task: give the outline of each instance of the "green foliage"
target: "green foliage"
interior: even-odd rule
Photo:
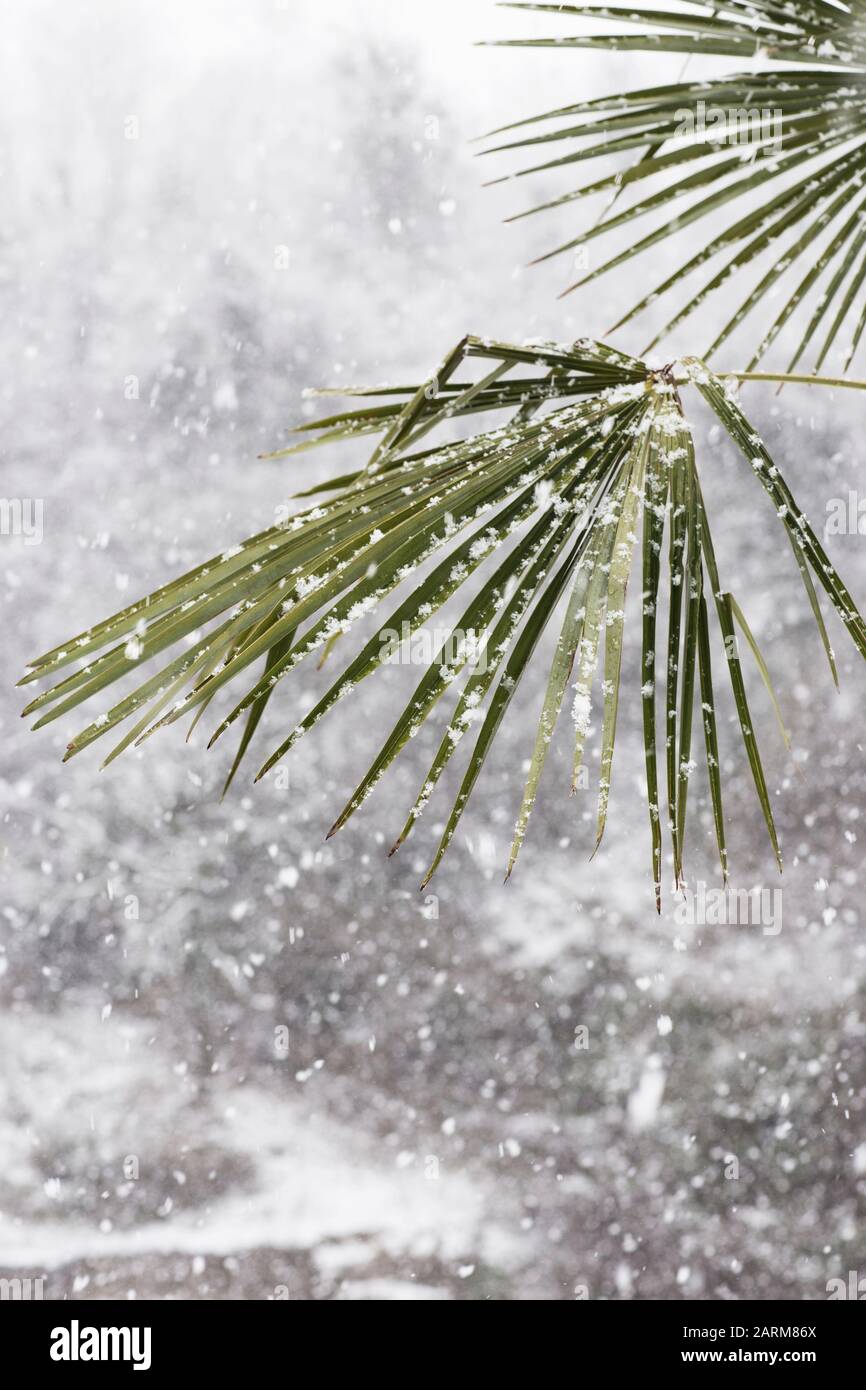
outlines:
[[[629,242],[569,288],[585,285],[646,251],[663,246],[685,229],[694,229],[688,252],[671,245],[672,268],[613,328],[623,326],[662,295],[679,291],[679,305],[646,351],[718,292],[730,293],[730,281],[772,246],[778,257],[736,309],[703,356],[710,360],[743,320],[769,295],[782,304],[772,321],[759,327],[750,366],[760,361],[802,302],[812,296],[814,306],[787,368],[790,372],[813,343],[818,372],[834,342],[844,343],[846,372],[866,326],[862,292],[866,273],[866,5],[863,0],[731,0],[722,7],[672,0],[661,10],[642,10],[625,6],[517,4],[506,8],[549,12],[567,21],[615,21],[633,32],[558,35],[555,39],[511,40],[517,46],[685,55],[687,59],[720,57],[756,66],[712,77],[649,87],[578,102],[496,131],[495,151],[531,150],[532,163],[512,178],[555,169],[574,177],[585,162],[601,157],[618,159],[616,171],[569,188],[558,198],[517,215],[525,216],[599,194],[610,199],[602,217],[548,254],[557,256],[628,226]],[[662,221],[644,233],[642,218],[662,215]]]
[[[303,441],[271,457],[295,454],[322,442],[378,436],[366,467],[308,489],[322,500],[227,550],[36,660],[23,681],[56,680],[27,706],[40,728],[160,657],[167,662],[87,725],[69,744],[68,758],[132,721],[105,761],[187,715],[196,723],[219,689],[230,686],[236,702],[218,724],[210,744],[244,721],[228,787],[279,682],[306,658],[343,650],[354,627],[375,612],[378,625],[317,703],[260,765],[262,777],[331,709],[395,654],[391,634],[416,633],[455,595],[466,595],[464,613],[424,669],[408,703],[329,833],[344,825],[442,699],[451,706],[441,741],[394,848],[408,836],[466,735],[473,748],[425,883],[447,848],[514,695],[549,621],[560,623],[508,866],[509,873],[520,849],[567,687],[573,681],[574,783],[582,768],[597,668],[603,653],[601,763],[596,845],[604,833],[615,745],[627,586],[639,544],[643,601],[641,694],[654,887],[660,901],[663,820],[659,789],[659,738],[666,777],[667,816],[676,881],[682,880],[695,701],[698,697],[722,873],[727,867],[708,613],[715,606],[745,751],[775,855],[782,863],[741,665],[736,632],[741,632],[769,689],[769,674],[739,605],[720,580],[681,391],[687,384],[701,392],[768,495],[789,541],[831,665],[833,660],[814,584],[816,579],[865,657],[866,625],[762,442],[742,414],[732,387],[695,358],[655,371],[642,361],[593,341],[518,346],[467,337],[422,385],[356,393],[353,408],[302,427]],[[670,590],[663,689],[656,693],[657,616],[664,569]]]

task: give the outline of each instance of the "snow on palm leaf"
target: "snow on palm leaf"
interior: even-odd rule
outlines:
[[[617,328],[694,275],[707,273],[648,346],[647,351],[772,246],[775,260],[703,354],[708,360],[765,295],[777,296],[787,276],[782,308],[754,350],[753,365],[763,357],[803,300],[812,295],[813,309],[788,366],[790,372],[814,339],[818,371],[835,341],[844,343],[847,371],[866,325],[863,289],[866,273],[866,12],[861,0],[734,0],[722,7],[672,0],[660,10],[611,5],[509,4],[505,8],[549,12],[565,22],[608,21],[621,26],[616,33],[559,33],[556,38],[503,41],[516,46],[645,53],[724,58],[755,66],[715,77],[644,88],[579,102],[499,129],[488,153],[531,150],[533,162],[511,178],[553,170],[568,174],[599,157],[618,161],[615,171],[571,187],[557,198],[517,214],[513,220],[598,195],[608,201],[601,217],[541,259],[556,256],[660,212],[665,219],[640,236],[636,229],[627,246],[568,287],[573,290],[677,235],[692,227],[698,237],[666,276],[623,316]]]
[[[596,342],[512,345],[467,337],[419,387],[345,392],[360,398],[385,397],[300,428],[309,438],[270,457],[284,457],[325,441],[380,435],[366,466],[311,489],[324,499],[231,548],[34,661],[22,683],[61,676],[26,707],[41,727],[173,648],[180,652],[71,739],[67,759],[131,719],[133,723],[104,761],[188,714],[196,723],[221,687],[230,685],[237,702],[218,724],[211,745],[244,717],[243,730],[226,788],[246,753],[264,708],[282,679],[306,658],[344,645],[354,626],[394,598],[397,603],[310,712],[266,759],[257,776],[264,776],[328,712],[392,656],[392,633],[412,636],[455,595],[472,593],[454,630],[473,639],[441,643],[378,754],[329,832],[344,825],[441,700],[453,702],[444,735],[393,849],[409,835],[465,739],[472,745],[465,772],[425,883],[448,847],[497,732],[549,621],[559,621],[559,630],[508,865],[510,874],[522,843],[557,720],[571,683],[575,781],[582,767],[598,664],[603,653],[601,768],[596,847],[607,817],[618,711],[626,590],[640,542],[643,598],[641,698],[656,901],[660,902],[662,831],[658,766],[661,749],[675,880],[682,882],[694,709],[698,687],[711,798],[722,871],[727,868],[708,614],[715,606],[745,750],[776,859],[781,856],[736,645],[740,629],[777,707],[766,666],[741,609],[719,576],[680,387],[690,383],[702,393],[770,496],[789,539],[835,677],[832,654],[813,581],[815,575],[865,657],[866,625],[775,465],[722,379],[693,358],[659,369]],[[667,531],[669,597],[662,745],[657,738],[657,619]],[[471,417],[505,412],[506,422],[466,432]],[[436,443],[430,437],[463,421],[463,436]]]

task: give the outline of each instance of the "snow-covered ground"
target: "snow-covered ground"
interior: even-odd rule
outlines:
[[[786,757],[758,688],[754,702],[786,855],[781,929],[692,926],[652,907],[636,704],[624,694],[606,845],[590,865],[592,798],[567,799],[567,736],[555,750],[520,865],[506,888],[500,879],[545,670],[526,683],[450,855],[426,896],[416,892],[442,810],[433,805],[400,857],[385,859],[434,736],[422,731],[358,818],[326,846],[321,837],[380,743],[386,707],[398,711],[400,671],[373,680],[296,750],[289,787],[238,784],[220,804],[225,757],[171,731],[101,774],[88,756],[59,764],[74,718],[29,735],[13,685],[29,657],[266,523],[300,479],[346,469],[352,449],[276,464],[256,460],[311,408],[304,386],[414,379],[467,330],[506,338],[600,336],[639,282],[637,269],[587,295],[556,302],[567,268],[525,264],[553,244],[556,227],[542,218],[501,226],[530,196],[513,182],[481,190],[494,167],[475,159],[469,137],[524,114],[635,80],[635,61],[472,48],[473,38],[551,29],[478,0],[421,8],[387,0],[127,7],[42,0],[4,16],[0,273],[5,368],[0,386],[4,495],[44,500],[43,543],[0,536],[5,643],[0,800],[4,876],[0,1109],[0,1271],[46,1275],[46,1297],[324,1298],[824,1298],[828,1278],[866,1267],[866,948],[862,923],[863,671],[835,631],[844,692],[835,696],[788,554],[762,544],[772,525],[746,469],[697,416],[719,556],[775,671],[801,765]],[[746,403],[812,517],[863,481],[862,414],[856,398],[751,387]],[[756,804],[728,722],[723,729],[735,886],[777,888]],[[308,706],[324,678],[304,671],[273,699],[259,738],[270,747]],[[696,784],[692,877],[715,885],[710,807]],[[862,536],[828,542],[856,596],[866,601]],[[532,192],[562,191],[545,175]]]

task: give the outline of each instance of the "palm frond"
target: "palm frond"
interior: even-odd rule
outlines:
[[[303,439],[270,457],[298,454],[314,443],[379,434],[366,466],[308,489],[323,499],[207,561],[32,662],[23,682],[52,681],[24,710],[44,726],[160,658],[159,669],[99,714],[69,742],[67,759],[133,720],[105,761],[187,715],[196,723],[221,688],[230,686],[236,702],[217,724],[211,745],[246,718],[225,791],[249,750],[264,710],[283,678],[306,658],[330,649],[373,613],[378,624],[315,705],[262,762],[260,778],[364,679],[382,667],[457,594],[466,594],[464,613],[424,666],[415,691],[329,833],[346,823],[441,701],[450,707],[441,741],[394,848],[410,834],[467,734],[474,744],[429,873],[448,847],[501,724],[549,622],[562,613],[508,866],[511,872],[524,838],[567,686],[573,683],[574,780],[583,766],[597,667],[603,652],[601,762],[596,848],[606,824],[619,705],[626,593],[641,526],[643,628],[641,690],[654,885],[660,899],[662,843],[657,767],[656,648],[662,549],[667,529],[671,557],[663,729],[674,881],[682,880],[695,696],[699,684],[711,798],[723,871],[727,868],[707,600],[716,606],[745,751],[774,852],[781,865],[779,844],[735,640],[741,630],[778,713],[770,676],[742,609],[720,581],[681,389],[696,386],[750,464],[787,533],[832,669],[832,656],[813,580],[822,588],[865,657],[866,625],[760,439],[742,414],[731,386],[694,358],[659,369],[595,341],[514,345],[467,336],[424,384],[353,394],[384,397],[300,427]]]
[[[509,178],[556,170],[573,176],[586,161],[616,157],[616,172],[570,187],[558,197],[515,214],[519,218],[603,194],[612,199],[595,225],[584,225],[542,259],[568,252],[634,223],[629,243],[563,291],[578,289],[690,227],[700,241],[691,254],[673,250],[678,264],[613,326],[617,329],[671,291],[671,314],[646,351],[696,311],[756,259],[775,248],[777,262],[747,294],[702,356],[709,361],[740,323],[785,284],[783,309],[759,339],[752,363],[759,362],[804,299],[814,305],[789,361],[790,372],[813,344],[818,372],[834,342],[843,342],[846,372],[866,324],[860,291],[866,274],[866,9],[861,0],[734,0],[720,8],[706,0],[672,0],[658,11],[615,5],[508,4],[505,8],[549,13],[590,31],[599,19],[621,27],[604,35],[580,31],[551,38],[499,41],[507,46],[664,54],[727,58],[755,64],[717,77],[643,88],[584,101],[522,120],[492,133],[486,153],[526,152],[531,162]],[[637,224],[657,211],[666,219],[643,235]],[[816,255],[816,239],[826,238]]]

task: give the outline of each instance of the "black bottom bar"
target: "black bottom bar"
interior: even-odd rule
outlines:
[[[311,1334],[306,1314],[301,1321],[292,1302],[50,1302],[0,1301],[0,1317],[5,1351],[15,1369],[45,1371],[63,1378],[82,1373],[91,1378],[102,1370],[155,1377],[187,1371],[219,1373],[220,1377],[269,1367],[275,1375],[281,1365],[291,1375],[286,1349],[299,1345],[286,1339]],[[796,1365],[827,1373],[856,1362],[866,1326],[856,1308],[839,1308],[835,1303],[864,1301],[841,1295],[827,1302],[669,1303],[631,1302],[574,1303],[566,1320],[569,1333],[578,1338],[572,1349],[584,1366],[589,1352],[606,1368],[666,1374],[674,1368],[695,1372],[709,1366],[735,1366],[772,1373]],[[331,1369],[332,1348],[328,1346],[327,1365]]]

